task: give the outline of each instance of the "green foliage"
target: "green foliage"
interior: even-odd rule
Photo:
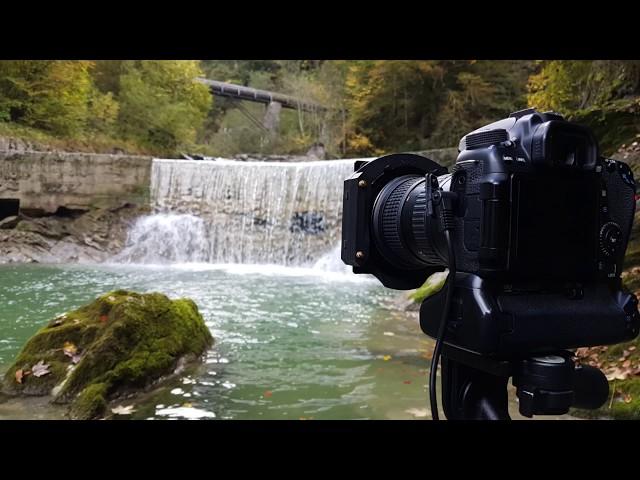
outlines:
[[[0,61],[0,121],[37,129],[60,137],[77,138],[90,137],[98,134],[121,138],[125,143],[134,142],[153,152],[175,152],[178,147],[193,143],[213,102],[206,86],[196,82],[195,78],[203,75],[198,61],[48,61],[29,60],[25,61]]]
[[[197,61],[160,61],[144,60],[125,62],[120,80],[120,92],[119,97],[120,107],[119,120],[122,135],[126,138],[136,138],[152,147],[156,146],[163,149],[174,150],[183,145],[195,142],[197,130],[202,126],[212,102],[211,95],[206,86],[195,81],[202,74]]]
[[[640,130],[640,61],[580,61],[548,61],[539,63],[539,72],[529,78],[528,104],[542,110],[555,110],[572,120],[582,123],[593,128],[604,153],[611,154],[623,143],[634,137]]]
[[[88,118],[88,101],[91,90],[90,68],[93,62],[83,61],[6,61],[0,62],[0,118],[18,122],[60,135],[75,134],[82,130]]]
[[[424,284],[409,295],[409,298],[416,303],[421,303],[425,299],[440,291],[445,284],[448,273],[448,269],[443,272],[437,272],[428,277]]]
[[[601,61],[379,60],[241,60],[167,61],[147,60],[69,61],[63,60],[27,61],[0,61],[0,125],[8,124],[68,140],[68,145],[105,146],[145,153],[173,155],[183,150],[214,155],[233,155],[239,153],[304,153],[313,143],[322,142],[331,157],[372,156],[394,151],[413,151],[456,146],[460,138],[470,131],[529,105],[545,110],[552,109],[593,128],[605,154],[610,154],[640,130],[640,61]],[[214,104],[206,86],[193,81],[200,76],[277,92],[326,106],[326,110],[310,112],[283,109],[276,137],[261,127],[266,106],[219,97]]]

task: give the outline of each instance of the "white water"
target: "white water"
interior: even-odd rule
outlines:
[[[130,231],[127,246],[114,260],[119,263],[172,264],[206,263],[211,264],[262,264],[301,267],[337,273],[351,271],[340,260],[340,246],[343,182],[353,171],[354,160],[299,162],[247,162],[219,159],[212,161],[195,161],[155,159],[152,166],[151,200],[155,213],[139,219]]]

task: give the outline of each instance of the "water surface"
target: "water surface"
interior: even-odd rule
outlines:
[[[187,264],[160,267],[147,265],[59,266],[25,265],[0,267],[0,372],[4,372],[26,340],[50,319],[63,312],[80,306],[108,291],[121,288],[144,292],[159,291],[173,298],[189,297],[195,300],[216,341],[201,366],[169,382],[140,400],[131,418],[284,419],[402,419],[429,418],[426,381],[433,342],[420,331],[416,319],[392,307],[397,292],[383,288],[376,282],[351,275],[269,265],[233,265]],[[64,411],[39,399],[23,400],[10,399],[0,402],[0,418],[62,418]]]

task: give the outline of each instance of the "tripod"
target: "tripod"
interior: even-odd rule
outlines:
[[[571,406],[579,408],[596,409],[605,403],[609,392],[607,379],[599,369],[589,366],[576,366],[569,351],[550,352],[544,355],[504,360],[495,360],[445,343],[442,354],[442,401],[445,414],[448,420],[509,420],[507,386],[509,377],[513,377],[513,383],[516,387],[520,413],[528,418],[534,415],[555,415],[566,414]]]
[[[516,389],[520,413],[525,416],[567,414],[570,408],[597,409],[606,402],[609,392],[608,382],[604,374],[597,368],[575,364],[573,353],[565,345],[592,345],[598,341],[604,344],[617,343],[635,332],[634,322],[638,319],[637,301],[635,296],[621,290],[613,293],[606,284],[582,284],[580,288],[542,293],[528,290],[525,294],[505,293],[501,283],[486,280],[474,274],[458,273],[455,277],[449,277],[441,290],[423,300],[420,310],[420,324],[422,331],[433,338],[437,336],[442,311],[447,311],[447,333],[443,338],[441,353],[441,377],[443,410],[448,419],[509,419],[507,385],[510,377]],[[453,288],[450,302],[446,299]],[[609,318],[603,323],[600,318]]]

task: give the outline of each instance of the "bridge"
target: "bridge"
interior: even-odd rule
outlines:
[[[237,104],[238,108],[252,123],[260,128],[273,134],[276,132],[279,124],[279,116],[282,108],[310,112],[322,112],[327,110],[327,108],[317,103],[306,101],[284,94],[248,87],[202,78],[197,78],[198,81],[208,86],[213,96],[223,97],[265,104],[267,106],[264,118],[260,121],[240,103]]]

